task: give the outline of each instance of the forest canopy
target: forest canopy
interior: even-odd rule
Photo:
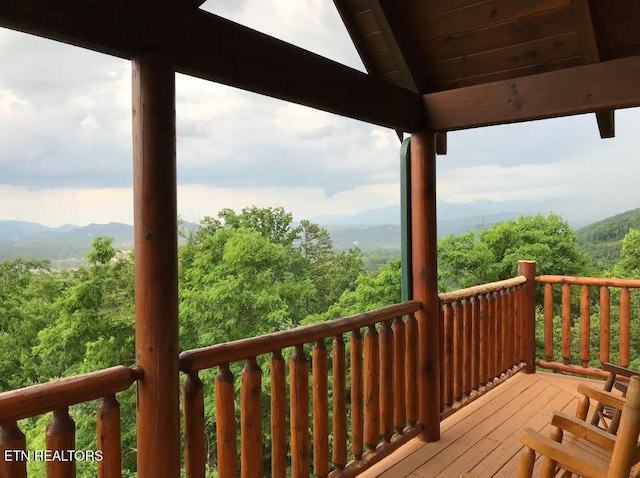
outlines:
[[[237,212],[225,208],[215,218],[205,217],[195,229],[180,228],[186,243],[179,248],[179,290],[180,342],[182,350],[258,335],[365,311],[400,301],[401,279],[400,260],[390,260],[373,274],[363,271],[364,254],[357,248],[336,252],[328,231],[309,221],[293,222],[293,215],[281,208],[249,208]],[[134,272],[132,254],[120,255],[109,237],[96,237],[86,256],[89,264],[74,270],[53,270],[47,261],[18,260],[0,263],[0,390],[12,389],[120,364],[134,364]],[[610,271],[600,271],[580,248],[574,230],[558,215],[535,216],[499,223],[489,229],[442,237],[438,245],[440,291],[446,291],[514,276],[520,259],[536,260],[538,274],[584,275],[598,273],[629,277],[640,277],[640,230],[631,230],[622,242],[620,259]],[[135,473],[135,394],[130,390],[121,394],[124,477]],[[72,408],[72,416],[78,425],[77,448],[95,449],[95,406],[86,403]],[[43,444],[47,416],[25,420],[21,425],[30,443]],[[81,463],[77,476],[95,476],[92,464]],[[40,476],[37,462],[28,464],[35,476]]]

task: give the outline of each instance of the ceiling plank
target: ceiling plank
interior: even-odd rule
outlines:
[[[593,21],[590,10],[589,4],[589,0],[571,0],[571,4],[574,14],[579,35],[582,55],[583,64],[593,64],[601,61],[601,56],[599,51],[597,39],[595,34]],[[611,111],[596,112],[596,119],[601,138],[611,138],[615,136],[615,124],[614,119],[615,113],[612,109]]]
[[[122,0],[99,2],[84,0],[8,0],[0,3],[0,26],[41,36],[127,59],[148,51],[163,53],[173,58],[178,72],[372,123],[411,132],[423,129],[425,124],[423,106],[419,95],[272,37],[204,11],[177,4],[152,4]]]
[[[518,122],[640,106],[640,84],[637,80],[640,76],[640,56],[632,57],[570,68],[546,73],[450,90],[423,95],[430,128],[436,132]]]

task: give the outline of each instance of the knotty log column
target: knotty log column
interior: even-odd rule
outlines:
[[[435,137],[432,132],[422,131],[411,136],[411,190],[413,298],[421,302],[424,306],[414,314],[418,323],[418,382],[419,422],[423,427],[420,437],[426,441],[437,441],[440,437],[440,339],[439,301],[437,283],[436,191]]]
[[[526,277],[527,281],[524,286],[524,294],[522,304],[523,322],[524,328],[523,332],[524,338],[524,354],[527,365],[523,370],[524,373],[535,373],[535,365],[536,343],[535,334],[536,304],[535,289],[536,261],[518,261],[518,274]]]
[[[144,376],[138,383],[137,438],[138,477],[143,478],[178,478],[180,473],[178,349],[177,248],[175,84],[175,70],[171,59],[157,54],[145,54],[133,59],[133,122],[135,289],[136,335],[136,362],[142,368]]]

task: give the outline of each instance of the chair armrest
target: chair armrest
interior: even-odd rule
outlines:
[[[579,384],[578,388],[578,392],[605,405],[608,405],[621,411],[626,401],[625,398],[613,393],[598,389],[586,384]]]
[[[589,442],[606,450],[612,451],[615,444],[616,436],[597,427],[562,412],[556,411],[552,419],[551,424],[584,439]]]
[[[583,450],[558,443],[529,428],[525,428],[524,433],[521,438],[521,442],[528,447],[558,463],[562,468],[586,478],[607,478],[608,466]]]
[[[609,363],[602,363],[600,368],[604,371],[625,377],[629,378],[634,375],[640,375],[639,371],[629,369],[629,368],[622,367]]]

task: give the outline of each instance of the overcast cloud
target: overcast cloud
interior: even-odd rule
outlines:
[[[326,214],[348,214],[399,203],[398,166],[399,141],[393,131],[200,80],[178,75],[177,87],[179,210],[190,220],[214,214],[222,207],[285,206],[299,219]],[[0,28],[0,219],[34,220],[47,224],[131,221],[131,70],[129,62]],[[452,203],[483,199],[558,199],[570,215],[582,208],[598,216],[639,206],[640,194],[635,182],[640,172],[637,143],[640,132],[640,114],[637,109],[617,112],[617,139],[600,141],[593,115],[451,133],[449,137],[449,154],[438,159],[439,197]],[[206,9],[361,70],[362,65],[332,3],[325,0],[274,0],[208,1]]]

